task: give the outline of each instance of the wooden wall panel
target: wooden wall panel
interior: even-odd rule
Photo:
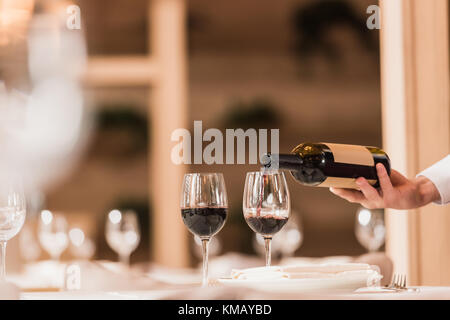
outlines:
[[[154,83],[150,105],[150,109],[152,117],[151,148],[150,161],[151,169],[149,181],[152,185],[153,225],[152,233],[154,248],[154,262],[173,267],[182,267],[187,266],[189,259],[189,249],[186,229],[181,218],[179,205],[181,185],[185,167],[173,164],[171,160],[171,135],[174,129],[187,127],[187,89],[185,27],[185,0],[153,0],[150,7],[151,37],[153,53],[152,57],[158,67],[158,77]]]
[[[417,170],[422,170],[450,153],[449,124],[449,92],[448,17],[447,0],[424,1],[416,0],[412,3],[411,14],[415,23],[414,41],[412,49],[415,53],[415,64],[416,102],[415,109],[416,113],[417,151]],[[448,218],[450,214],[450,207],[431,205],[419,210],[419,242],[420,280],[422,284],[445,285],[450,284],[450,251],[448,250],[450,241],[450,226]]]
[[[382,16],[381,43],[383,134],[384,145],[391,158],[394,168],[411,177],[450,153],[450,137],[448,39],[448,0],[423,1],[419,0],[380,0]],[[405,211],[387,210],[387,251],[394,261],[396,272],[407,273],[410,284],[450,284],[450,253],[449,249],[450,237],[450,226],[449,222],[450,208],[432,205],[416,210]]]

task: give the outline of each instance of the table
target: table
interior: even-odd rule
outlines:
[[[417,288],[421,291],[417,292],[385,293],[323,293],[319,292],[315,293],[282,294],[272,295],[264,292],[260,292],[252,290],[244,290],[237,288],[226,288],[218,287],[205,289],[196,287],[188,289],[175,289],[128,291],[107,291],[103,292],[85,291],[40,292],[26,293],[21,294],[22,300],[112,300],[149,300],[172,299],[204,300],[213,299],[243,299],[272,300],[283,299],[290,300],[294,299],[305,300],[331,300],[329,299],[338,300],[450,300],[450,287],[441,287],[423,286]]]

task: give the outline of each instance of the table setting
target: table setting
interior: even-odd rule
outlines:
[[[72,241],[80,247],[85,239],[80,239],[80,230],[70,233],[65,219],[47,210],[42,210],[38,226],[40,243],[52,259],[27,264],[21,273],[11,274],[6,278],[3,263],[0,293],[1,298],[32,300],[85,299],[105,300],[116,299],[255,299],[392,299],[403,299],[444,298],[450,295],[450,288],[411,287],[406,285],[406,276],[392,273],[392,262],[383,252],[370,252],[361,256],[335,256],[316,258],[287,256],[281,259],[274,265],[271,259],[271,241],[283,228],[289,218],[290,208],[290,195],[283,172],[263,171],[247,173],[243,198],[243,215],[250,228],[264,239],[265,266],[258,257],[233,252],[208,259],[209,243],[226,224],[228,204],[224,177],[219,173],[198,173],[186,174],[182,186],[180,207],[182,220],[188,229],[200,239],[203,261],[200,268],[169,268],[153,263],[130,264],[128,259],[139,243],[139,226],[133,212],[123,212],[113,209],[107,216],[105,235],[108,245],[117,252],[119,262],[89,259],[90,255],[82,254],[86,259],[61,261],[59,257]],[[4,244],[21,230],[24,218],[20,187],[16,186],[4,193],[8,210],[2,210],[2,217],[12,222],[7,227],[0,231]],[[357,215],[357,221],[365,219]]]

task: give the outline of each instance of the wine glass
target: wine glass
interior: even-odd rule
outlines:
[[[21,229],[24,223],[26,214],[26,202],[24,192],[20,186],[12,184],[2,184],[0,187],[0,248],[1,252],[0,275],[0,281],[5,280],[6,276],[6,247],[7,241],[14,237]]]
[[[140,240],[140,231],[138,219],[136,212],[129,210],[122,212],[115,209],[108,213],[106,228],[106,239],[108,244],[119,256],[119,261],[126,266],[129,266],[131,253],[138,247]]]
[[[289,192],[285,178],[284,173],[276,171],[261,171],[259,172],[251,172],[247,173],[244,190],[243,201],[243,212],[246,222],[253,231],[263,236],[265,245],[266,266],[270,266],[271,262],[271,242],[273,235],[280,231],[287,222],[290,214],[290,199]]]
[[[63,215],[59,214],[55,214],[48,210],[43,210],[41,213],[39,222],[38,233],[39,241],[42,247],[50,256],[53,261],[58,262],[61,255],[68,246],[69,243],[67,231],[68,227],[67,221]]]
[[[370,252],[375,252],[384,244],[385,238],[384,210],[380,209],[368,209],[361,206],[356,213],[355,228],[355,233],[356,237],[360,243],[362,245]]]
[[[91,239],[87,237],[82,229],[78,228],[72,228],[69,232],[69,238],[71,243],[70,250],[73,256],[81,259],[88,260],[92,258],[95,252],[95,244]]]
[[[225,223],[227,217],[228,205],[226,189],[224,179],[222,173],[192,173],[185,175],[183,180],[180,206],[182,219],[189,231],[200,238],[202,243],[203,263],[203,269],[202,286],[208,286],[208,248],[210,239],[221,230]]]

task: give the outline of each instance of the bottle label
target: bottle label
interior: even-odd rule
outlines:
[[[359,190],[360,188],[355,184],[356,179],[352,178],[331,177],[327,177],[325,181],[321,183],[318,187],[330,187],[343,188],[354,189]],[[372,185],[375,185],[377,182],[377,180],[373,180],[369,179],[370,180],[366,180]]]
[[[333,154],[334,160],[335,162],[342,163],[359,165],[370,166],[375,166],[373,155],[367,148],[363,146],[351,145],[341,144],[327,143],[323,143],[328,147]]]

